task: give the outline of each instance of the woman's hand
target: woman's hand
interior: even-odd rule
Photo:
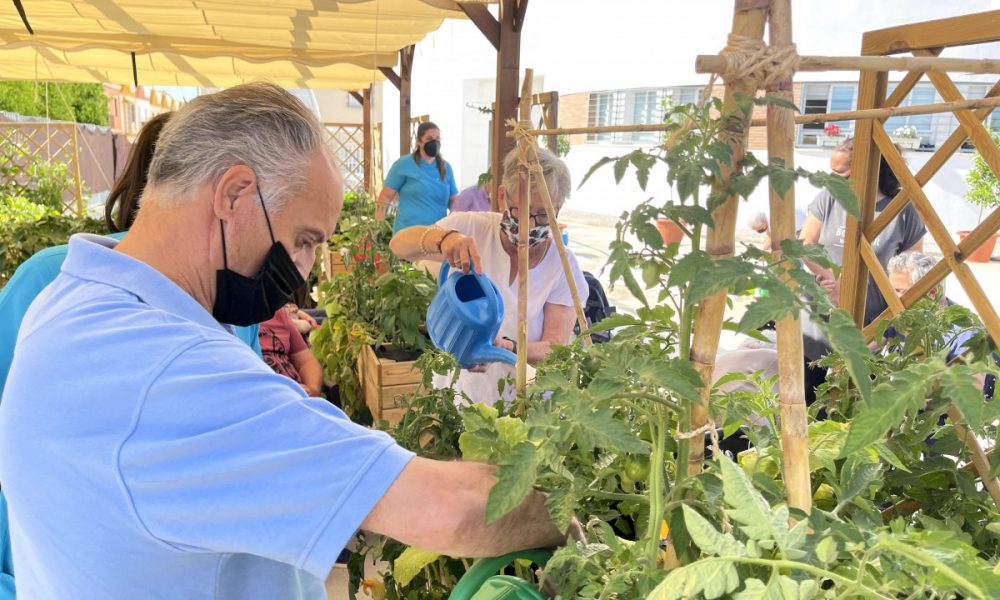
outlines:
[[[443,258],[453,268],[461,268],[464,274],[470,274],[470,265],[474,264],[476,274],[483,274],[483,268],[479,253],[473,238],[457,232],[446,236],[440,245],[440,251]]]

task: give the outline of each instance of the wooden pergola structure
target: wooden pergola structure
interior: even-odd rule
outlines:
[[[913,304],[952,272],[961,281],[994,341],[1000,343],[1000,317],[964,259],[1000,228],[1000,208],[993,212],[961,243],[955,244],[922,188],[966,140],[970,138],[996,176],[1000,177],[1000,151],[981,121],[1000,104],[1000,81],[995,84],[984,99],[965,100],[949,77],[948,71],[1000,74],[1000,60],[940,58],[944,48],[1000,41],[1000,10],[901,26],[865,33],[860,57],[798,56],[792,38],[791,0],[735,0],[732,30],[726,48],[718,55],[697,57],[696,71],[721,75],[725,81],[724,106],[734,109],[738,96],[753,96],[761,90],[792,105],[792,80],[796,71],[860,70],[858,111],[797,117],[791,109],[769,103],[765,122],[752,123],[748,115],[741,129],[744,137],[730,140],[734,165],[744,156],[750,124],[766,124],[768,158],[794,168],[795,124],[857,119],[852,171],[861,210],[861,220],[848,217],[840,302],[862,328],[869,272],[890,306],[880,319],[886,319]],[[804,389],[803,341],[800,321],[791,315],[777,322],[780,411],[785,484],[789,505],[809,513],[811,506],[808,435]],[[945,258],[900,299],[872,250],[872,241],[910,201],[943,252]],[[893,115],[953,112],[960,125],[918,173],[912,174],[885,131],[884,121]],[[699,303],[690,358],[705,384],[700,405],[692,407],[692,431],[709,425],[708,403],[726,305],[727,290],[722,290]],[[738,196],[733,195],[714,210],[706,244],[707,253],[716,259],[734,256]],[[775,260],[781,261],[781,241],[795,239],[794,187],[781,196],[770,186],[771,231]],[[974,435],[963,426],[961,413],[953,406],[948,413],[970,453],[973,466],[1000,509],[1000,481],[990,475],[990,463]],[[522,115],[521,123],[511,122],[512,134],[527,151],[536,135],[622,131],[663,131],[664,125],[652,125],[532,130]],[[903,188],[876,217],[877,181],[880,157],[884,156]],[[922,77],[927,75],[945,102],[904,108],[898,106]],[[692,474],[701,472],[705,446],[692,447],[687,470]],[[888,71],[908,72],[891,95],[887,95]],[[870,339],[878,321],[862,329]],[[526,239],[518,246],[526,266]],[[523,374],[518,370],[518,386],[523,389]],[[726,182],[733,173],[723,171],[721,179]],[[549,200],[550,221],[557,225]],[[524,160],[531,173],[531,156]],[[890,56],[910,52],[912,57]],[[527,199],[519,198],[525,211]]]

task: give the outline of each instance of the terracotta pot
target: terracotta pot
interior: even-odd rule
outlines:
[[[658,218],[656,222],[656,226],[665,244],[678,243],[684,238],[684,232],[674,220],[666,218]]]
[[[1000,233],[996,233],[991,236],[978,248],[967,256],[967,262],[985,263],[989,262],[994,252],[996,241],[1000,237]],[[972,231],[958,231],[960,241],[965,239]]]

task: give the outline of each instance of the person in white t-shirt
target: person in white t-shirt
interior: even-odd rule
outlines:
[[[552,240],[552,233],[541,194],[533,185],[530,195],[530,215],[522,218],[516,205],[518,189],[518,168],[516,154],[512,151],[504,160],[504,177],[499,188],[498,202],[502,212],[455,212],[431,226],[413,226],[397,232],[391,240],[390,249],[402,259],[448,261],[451,266],[468,273],[473,263],[477,272],[487,275],[500,290],[505,306],[504,320],[494,345],[515,351],[519,278],[517,255],[518,226],[526,221],[529,227],[529,267],[527,320],[528,362],[533,364],[542,360],[555,344],[567,344],[570,340],[575,322],[575,314],[568,283]],[[474,370],[462,370],[456,387],[474,402],[495,403],[499,398],[498,381],[514,373],[513,367],[504,363],[490,363]],[[570,174],[565,164],[547,149],[538,148],[538,158],[546,184],[558,213],[571,190]],[[585,299],[588,287],[574,255],[567,250],[578,293]],[[434,385],[449,385],[449,379],[441,376]]]

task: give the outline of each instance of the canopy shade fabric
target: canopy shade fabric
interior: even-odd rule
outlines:
[[[383,78],[377,67],[394,67],[399,49],[414,43],[439,27],[445,17],[465,18],[457,4],[447,0],[22,0],[27,26],[11,2],[0,8],[0,78],[84,82],[133,83],[133,59],[138,84],[223,87],[263,79],[288,88],[326,88],[359,89]]]

